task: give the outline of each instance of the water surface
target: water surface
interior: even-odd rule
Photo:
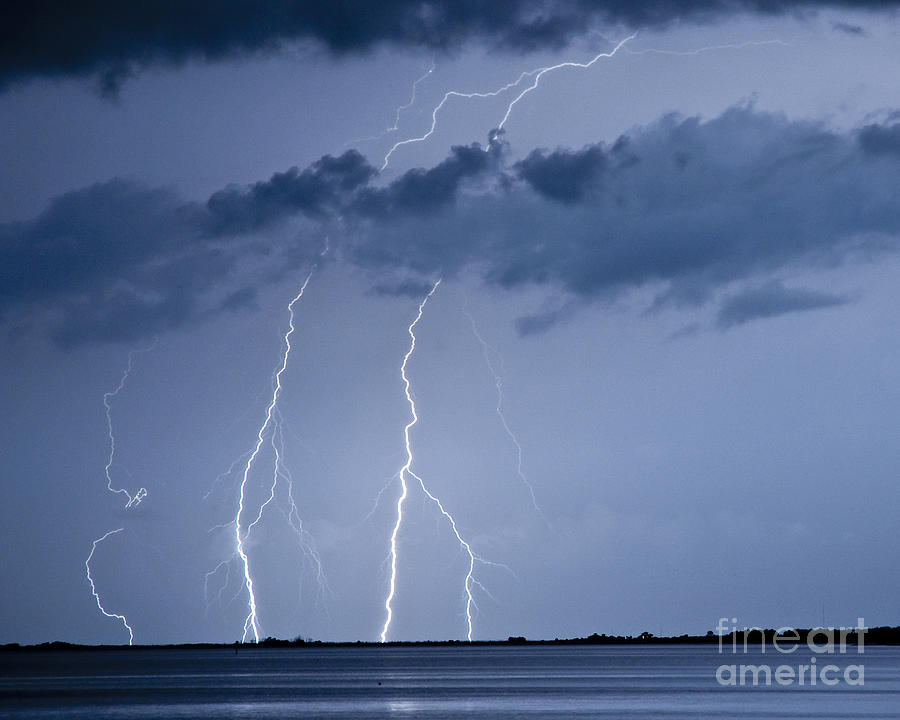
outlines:
[[[716,680],[716,668],[725,663],[802,663],[810,660],[799,652],[792,656],[718,654],[716,646],[498,646],[242,648],[237,655],[233,649],[147,649],[0,653],[0,717],[11,718],[414,718],[619,718],[847,718],[900,719],[900,647],[867,647],[863,656],[852,654],[817,660],[844,668],[848,663],[865,663],[865,685],[803,686],[722,687]]]

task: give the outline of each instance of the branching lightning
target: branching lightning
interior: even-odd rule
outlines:
[[[118,619],[129,633],[129,645],[133,645],[134,636],[132,628],[124,615],[107,611],[102,604],[99,594],[96,589],[94,581],[91,574],[90,565],[91,560],[98,545],[112,535],[123,532],[124,528],[120,528],[110,531],[99,538],[93,541],[91,550],[85,562],[85,569],[87,578],[90,585],[92,594],[95,599],[98,608],[103,615],[110,618]]]
[[[259,642],[259,628],[256,597],[254,589],[249,560],[244,543],[251,528],[258,520],[254,520],[248,527],[246,531],[242,530],[241,522],[244,509],[247,482],[252,467],[265,441],[266,434],[275,422],[274,416],[281,389],[281,378],[287,366],[291,349],[291,337],[295,329],[294,322],[294,306],[302,297],[315,269],[313,268],[303,282],[298,292],[288,305],[289,319],[289,328],[283,338],[284,351],[281,364],[273,376],[273,391],[271,399],[267,407],[265,419],[257,433],[257,442],[245,464],[239,490],[239,501],[234,520],[234,534],[236,551],[243,569],[244,583],[248,596],[248,612],[243,628],[242,641],[246,641],[251,631],[255,642]],[[261,517],[263,509],[274,495],[274,488],[278,478],[278,466],[280,462],[280,455],[276,455],[276,465],[275,476],[270,497],[260,508],[257,518]]]
[[[539,71],[535,70],[521,73],[518,79],[494,91],[465,93],[457,91],[447,91],[439,103],[432,111],[432,120],[430,128],[421,136],[405,139],[394,144],[385,155],[381,168],[382,172],[388,167],[391,157],[397,149],[406,145],[419,143],[425,141],[435,132],[437,125],[437,117],[439,112],[451,97],[457,97],[467,99],[495,97],[517,86],[526,78]]]
[[[436,130],[438,113],[452,96],[467,99],[495,97],[521,85],[526,78],[533,78],[532,83],[519,93],[509,104],[503,117],[495,129],[502,130],[509,118],[515,105],[526,95],[537,88],[541,78],[547,73],[567,67],[583,69],[588,68],[604,58],[611,58],[629,41],[638,35],[634,33],[619,42],[611,51],[599,54],[586,63],[566,62],[522,72],[517,79],[493,91],[464,93],[457,91],[447,91],[432,112],[432,122],[430,127],[423,135],[397,142],[389,149],[384,158],[381,170],[385,170],[389,166],[390,159],[396,150],[403,146],[422,142],[428,139]]]
[[[272,374],[271,396],[266,408],[265,417],[256,434],[256,442],[253,448],[234,462],[228,470],[217,477],[213,486],[232,473],[239,464],[243,466],[237,491],[238,500],[234,518],[229,522],[212,529],[228,528],[233,537],[234,554],[205,574],[204,589],[208,610],[210,603],[209,583],[224,567],[225,571],[224,581],[215,595],[220,601],[230,582],[232,562],[236,561],[242,572],[243,581],[233,600],[246,590],[248,611],[243,625],[242,642],[251,638],[258,643],[260,636],[257,599],[246,544],[252,532],[260,523],[269,505],[278,509],[297,538],[303,555],[311,564],[322,595],[327,589],[322,563],[312,538],[303,526],[294,493],[293,479],[285,464],[283,428],[284,422],[278,407],[278,403],[282,388],[282,377],[287,368],[292,348],[291,340],[295,330],[295,307],[302,298],[318,264],[314,264],[305,278],[296,294],[287,306],[289,318],[288,327],[282,338],[283,350],[280,365]],[[274,457],[274,461],[268,495],[256,510],[252,520],[246,522],[245,514],[249,511],[247,493],[250,475],[267,439]],[[274,502],[281,486],[285,488],[287,509]],[[319,254],[322,258],[328,251],[327,238],[325,249]],[[211,490],[204,497],[210,496]]]
[[[386,642],[393,617],[392,604],[396,590],[398,548],[397,543],[398,536],[403,520],[403,507],[409,491],[407,477],[415,479],[425,496],[435,504],[442,516],[446,518],[457,541],[468,557],[468,567],[464,582],[464,592],[466,599],[467,639],[471,641],[473,609],[477,609],[473,595],[473,586],[483,587],[474,577],[475,563],[484,561],[474,553],[469,543],[462,537],[454,518],[445,508],[440,499],[428,490],[423,479],[412,470],[413,457],[410,438],[410,430],[418,423],[418,416],[414,399],[411,390],[411,384],[406,372],[408,363],[415,350],[416,344],[415,327],[421,319],[428,300],[433,296],[442,281],[438,279],[429,292],[419,305],[416,317],[407,329],[410,339],[410,345],[401,365],[401,376],[404,384],[405,394],[410,410],[411,418],[404,429],[404,438],[406,454],[406,461],[399,473],[401,491],[396,504],[396,518],[390,538],[390,572],[389,589],[385,601],[386,619],[380,636],[381,642]]]
[[[474,317],[468,309],[466,301],[463,311],[470,323],[473,334],[481,346],[486,364],[494,380],[497,399],[495,409],[497,415],[506,433],[515,447],[517,456],[516,472],[519,479],[528,491],[534,509],[548,527],[553,528],[538,504],[533,486],[523,471],[523,449],[517,437],[510,427],[503,410],[503,387],[504,363],[503,358],[499,351],[486,341],[479,331]]]
[[[409,138],[396,143],[390,147],[383,160],[382,171],[388,167],[393,154],[401,147],[426,141],[435,131],[437,126],[438,114],[451,97],[470,99],[495,97],[520,86],[526,78],[532,78],[531,83],[523,89],[510,101],[502,118],[491,135],[492,138],[498,131],[503,130],[517,104],[528,94],[537,89],[543,76],[551,72],[565,68],[587,69],[603,59],[613,58],[620,50],[632,55],[654,54],[676,56],[691,56],[719,50],[736,50],[752,47],[761,47],[775,45],[790,47],[789,43],[778,40],[748,41],[732,44],[724,44],[709,46],[687,51],[679,51],[649,48],[640,50],[630,50],[624,46],[638,35],[637,31],[621,40],[609,52],[599,53],[587,62],[579,62],[569,61],[524,72],[515,80],[493,91],[479,92],[448,91],[432,111],[432,121],[428,130],[420,136]],[[392,130],[396,129],[397,122]]]

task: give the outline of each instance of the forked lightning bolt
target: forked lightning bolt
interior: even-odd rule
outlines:
[[[290,508],[285,515],[291,528],[300,539],[303,550],[312,559],[319,581],[323,580],[321,561],[302,525],[293,494],[293,482],[282,462],[283,446],[277,405],[282,388],[281,379],[287,367],[292,347],[291,338],[295,330],[294,320],[295,316],[294,307],[301,299],[316,268],[315,264],[300,287],[297,293],[287,306],[289,314],[289,327],[283,337],[283,353],[280,367],[274,372],[272,395],[267,407],[264,421],[259,428],[255,446],[246,459],[239,488],[238,506],[233,522],[235,549],[243,574],[243,584],[248,596],[248,613],[243,626],[242,641],[247,641],[251,634],[255,643],[260,637],[257,601],[245,542],[253,528],[259,523],[266,507],[274,500],[279,480],[283,478],[287,483]],[[268,433],[275,458],[275,464],[268,498],[258,508],[255,518],[244,528],[242,524],[244,517],[247,485],[251,470],[265,442]],[[216,573],[224,563],[220,563],[207,577]]]
[[[467,99],[495,97],[520,86],[526,78],[532,78],[531,83],[517,94],[508,105],[502,118],[496,127],[496,131],[503,130],[515,107],[525,96],[536,89],[544,75],[565,68],[588,69],[602,59],[614,57],[630,41],[636,37],[638,33],[633,33],[616,44],[611,51],[598,54],[588,61],[582,63],[570,61],[522,72],[516,80],[492,91],[467,93],[456,91],[447,92],[432,112],[432,121],[430,127],[423,135],[403,140],[394,144],[385,155],[381,168],[382,172],[388,167],[391,157],[400,147],[425,141],[436,131],[438,114],[450,98],[456,97]],[[688,51],[680,51],[657,49],[630,50],[625,47],[624,51],[632,55],[655,54],[675,56],[691,56],[719,50],[737,50],[752,47],[778,45],[786,47],[791,45],[780,40],[765,40],[708,46]]]
[[[473,334],[481,346],[486,364],[494,380],[497,398],[495,410],[503,428],[515,447],[517,456],[516,472],[519,479],[527,489],[534,509],[548,527],[553,528],[538,504],[533,486],[526,476],[523,470],[523,449],[517,437],[510,427],[503,410],[503,359],[499,351],[486,341],[479,331],[474,317],[465,305],[463,311],[470,323]]]
[[[452,96],[467,99],[495,97],[521,85],[524,80],[529,77],[533,78],[531,84],[523,90],[510,102],[502,119],[496,127],[497,130],[502,130],[509,118],[515,105],[526,95],[536,89],[542,77],[547,73],[564,68],[575,68],[584,69],[592,66],[603,58],[611,58],[629,41],[635,37],[637,32],[619,42],[611,51],[599,54],[586,63],[566,62],[522,72],[517,79],[493,91],[464,93],[457,91],[450,91],[446,93],[432,112],[432,122],[430,128],[421,136],[407,139],[396,143],[389,149],[384,158],[381,170],[385,170],[389,165],[391,157],[397,149],[406,145],[424,142],[436,131],[438,113]]]
[[[473,551],[470,545],[461,535],[454,518],[445,508],[439,498],[428,490],[423,479],[412,470],[413,457],[410,439],[410,431],[419,421],[409,379],[407,375],[407,366],[416,346],[415,327],[421,319],[427,302],[435,293],[441,282],[439,279],[419,305],[416,317],[407,329],[410,339],[410,345],[401,365],[401,376],[404,384],[405,394],[410,410],[411,418],[404,429],[406,461],[399,473],[401,491],[396,504],[396,518],[390,538],[390,572],[389,589],[385,601],[386,619],[380,636],[381,642],[386,642],[393,617],[392,603],[396,592],[398,547],[397,542],[403,519],[403,510],[405,501],[408,495],[408,476],[416,480],[423,493],[434,503],[442,515],[446,518],[457,541],[468,557],[468,567],[464,582],[464,591],[466,598],[467,640],[472,640],[472,617],[475,606],[473,591],[475,585],[482,586],[474,579],[475,561],[484,562]]]
[[[99,594],[96,589],[94,581],[91,574],[90,563],[96,549],[98,545],[112,535],[122,532],[125,528],[120,528],[110,531],[99,538],[93,541],[92,548],[85,562],[85,569],[87,578],[90,585],[92,594],[95,599],[98,608],[103,615],[110,618],[119,619],[129,634],[129,645],[132,645],[134,637],[132,629],[124,615],[107,611],[102,604]]]

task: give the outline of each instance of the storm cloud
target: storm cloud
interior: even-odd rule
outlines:
[[[515,51],[558,48],[605,25],[621,23],[635,28],[662,26],[679,20],[707,22],[740,12],[774,14],[830,7],[881,10],[898,7],[896,0],[688,0],[563,0],[549,4],[540,0],[397,0],[375,3],[357,0],[324,3],[313,0],[285,0],[254,4],[243,0],[124,3],[102,0],[75,5],[59,0],[38,0],[7,6],[0,30],[0,87],[32,77],[95,76],[104,94],[114,94],[126,79],[146,66],[177,66],[193,60],[210,61],[270,53],[292,43],[309,43],[337,54],[366,51],[383,44],[431,49],[453,49],[472,41]]]
[[[725,329],[759,319],[769,318],[795,312],[801,312],[840,306],[850,302],[850,297],[800,288],[787,288],[779,280],[774,280],[762,286],[747,289],[729,298],[722,304],[717,317],[718,327]]]
[[[505,288],[543,285],[561,301],[520,322],[522,333],[537,333],[570,316],[577,306],[646,286],[655,288],[657,305],[699,306],[727,294],[719,326],[848,301],[765,282],[801,270],[895,253],[900,232],[898,124],[870,125],[847,134],[743,106],[709,120],[668,115],[613,142],[574,149],[537,150],[512,163],[502,142],[456,147],[436,167],[412,169],[387,184],[358,152],[324,157],[302,170],[295,168],[244,188],[234,186],[215,193],[204,203],[182,200],[173,192],[119,179],[60,196],[33,221],[0,225],[0,313],[9,321],[37,309],[52,312],[52,331],[62,342],[127,339],[158,332],[209,312],[238,309],[252,301],[259,278],[249,269],[269,265],[268,279],[317,252],[329,227],[334,254],[370,271],[379,292],[405,292],[438,275],[449,277],[466,268],[475,268],[488,283]]]
[[[487,282],[503,287],[544,286],[561,298],[559,302],[521,320],[521,332],[536,333],[569,316],[579,304],[615,297],[637,287],[656,288],[656,305],[699,306],[740,285],[779,273],[821,268],[897,250],[900,216],[894,189],[900,177],[900,166],[892,141],[897,125],[869,126],[858,132],[838,133],[819,125],[738,106],[711,120],[667,116],[608,145],[600,143],[577,150],[538,150],[503,171],[505,177],[488,192],[463,194],[452,212],[424,220],[397,217],[358,233],[350,250],[361,263],[445,275],[471,264],[481,269]],[[804,310],[810,299],[785,292],[770,298],[781,312]]]

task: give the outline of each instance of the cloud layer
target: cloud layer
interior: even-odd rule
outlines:
[[[321,2],[317,0],[278,0],[261,4],[239,0],[126,3],[104,0],[75,4],[61,0],[35,0],[24,3],[12,3],[5,11],[0,33],[0,87],[26,78],[96,75],[104,92],[114,93],[128,76],[148,65],[179,65],[192,60],[212,61],[271,52],[291,42],[311,43],[335,53],[361,52],[382,44],[437,49],[457,48],[470,40],[516,51],[558,47],[612,22],[637,28],[663,25],[680,20],[708,21],[739,12],[771,14],[828,7],[881,10],[898,7],[898,0],[616,0],[491,0],[392,0],[375,3],[364,0]]]
[[[699,305],[729,295],[718,316],[722,328],[777,314],[838,304],[847,300],[769,282],[810,266],[827,266],[896,251],[900,225],[896,188],[900,180],[899,123],[868,126],[842,135],[820,126],[738,106],[709,121],[669,115],[614,142],[575,149],[538,150],[511,164],[502,142],[453,148],[445,160],[432,168],[411,170],[387,184],[357,151],[323,158],[302,170],[295,168],[250,186],[224,188],[202,203],[184,201],[168,191],[117,179],[57,197],[43,213],[29,222],[0,225],[0,314],[11,327],[36,317],[50,317],[54,334],[62,343],[136,338],[219,310],[239,310],[253,302],[255,284],[285,273],[318,250],[326,232],[337,255],[373,272],[373,285],[385,292],[410,292],[428,278],[474,268],[490,283],[503,287],[545,286],[563,301],[521,322],[523,333],[544,330],[582,304],[648,285],[657,289],[657,304]]]

